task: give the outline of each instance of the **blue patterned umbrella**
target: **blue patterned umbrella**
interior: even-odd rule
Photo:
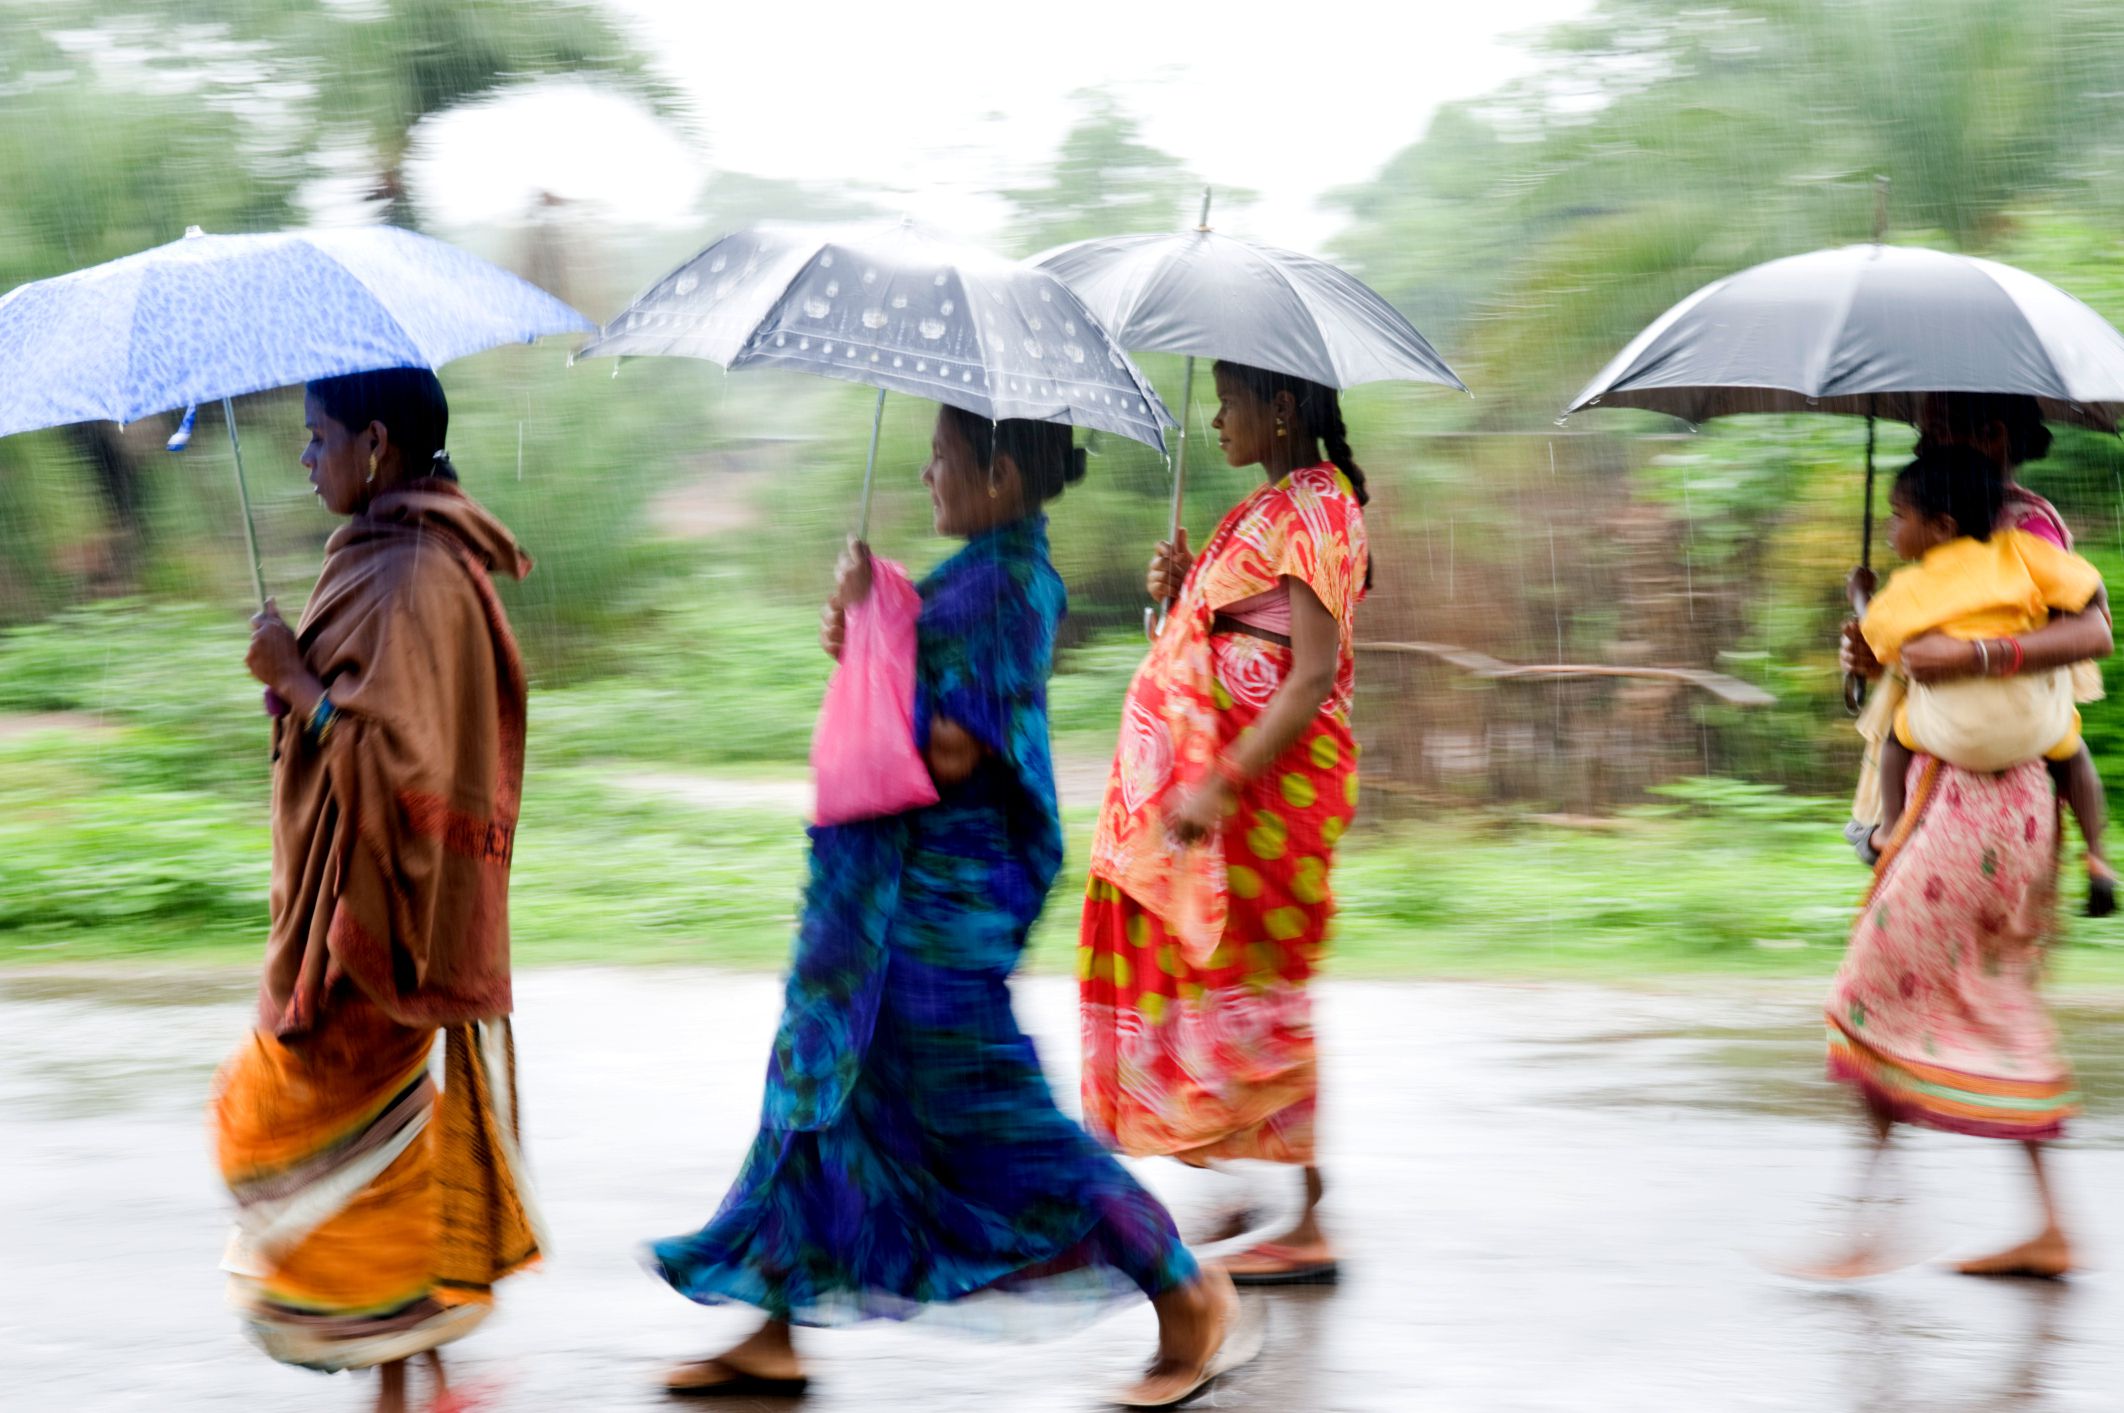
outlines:
[[[120,422],[221,399],[231,437],[258,597],[265,595],[231,403],[234,396],[345,374],[394,367],[434,367],[474,352],[551,334],[594,331],[595,326],[566,304],[516,276],[449,244],[393,227],[374,226],[247,235],[204,235],[195,226],[182,240],[66,275],[22,285],[0,299],[0,435],[95,420]],[[190,412],[172,450],[190,437]]]
[[[92,268],[20,286],[0,300],[0,435],[93,420],[128,422],[153,414],[326,377],[390,367],[434,367],[471,353],[548,334],[593,331],[594,326],[569,306],[527,282],[454,246],[400,229],[382,226],[245,235],[196,235]]]

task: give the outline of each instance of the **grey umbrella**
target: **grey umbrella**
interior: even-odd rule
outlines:
[[[1870,568],[1875,477],[1873,419],[1879,415],[1915,423],[1924,394],[1958,392],[2024,394],[2037,398],[2047,419],[2115,432],[2124,406],[2124,336],[2084,303],[2034,275],[2001,263],[1942,252],[1874,243],[1830,249],[1768,262],[1706,286],[1671,308],[1633,340],[1571,403],[1565,414],[1593,406],[1650,409],[1695,422],[1738,413],[1830,412],[1868,417],[1862,564]],[[1846,680],[1846,702],[1855,711],[1864,696],[1861,682]]]
[[[2038,398],[2048,419],[2114,432],[2124,408],[2124,336],[2083,303],[2034,275],[1998,262],[1923,249],[1867,243],[1771,261],[1706,286],[1674,306],[1640,334],[1572,401],[1567,413],[1595,405],[1656,410],[1693,422],[1734,413],[1820,411],[1914,419],[1917,396],[1933,392],[2018,393]]]
[[[1173,421],[1151,386],[1071,291],[1056,276],[937,236],[908,222],[846,225],[760,225],[722,238],[665,275],[604,327],[576,357],[670,355],[703,358],[728,368],[781,367],[878,387],[858,535],[867,534],[880,422],[888,390],[953,405],[992,419],[1046,420],[1112,432],[1164,449],[1162,429]]]
[[[1182,424],[1176,457],[1170,534],[1177,537],[1184,495],[1187,439],[1185,420],[1197,357],[1224,359],[1305,378],[1338,390],[1375,381],[1405,380],[1435,383],[1465,391],[1465,385],[1419,332],[1385,299],[1349,274],[1322,259],[1220,235],[1208,227],[1210,193],[1205,192],[1201,223],[1192,232],[1099,238],[1066,244],[1033,257],[1031,263],[1059,275],[1127,350],[1186,354]]]

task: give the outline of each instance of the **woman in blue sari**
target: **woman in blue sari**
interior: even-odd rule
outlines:
[[[768,1317],[757,1333],[721,1355],[672,1370],[665,1386],[681,1394],[797,1393],[805,1382],[791,1327],[911,1316],[934,1305],[997,1294],[1151,1298],[1161,1327],[1156,1362],[1121,1401],[1133,1407],[1171,1407],[1253,1351],[1232,1335],[1238,1300],[1227,1277],[1197,1268],[1164,1208],[1055,1105],[1031,1043],[1015,1022],[1006,983],[1063,859],[1046,712],[1046,684],[1066,595],[1050,561],[1042,506],[1084,473],[1065,425],[988,419],[942,407],[925,473],[938,532],[967,542],[921,584],[915,728],[940,795],[938,804],[890,818],[813,830],[810,876],[781,1023],[769,1062],[761,1128],[735,1184],[705,1229],[651,1245],[656,1272],[691,1300],[754,1304]],[[869,593],[870,560],[853,546],[825,615],[822,644],[838,657],[844,608]]]

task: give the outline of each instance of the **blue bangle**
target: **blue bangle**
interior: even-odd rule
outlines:
[[[309,718],[306,729],[313,742],[320,746],[324,744],[337,720],[338,712],[327,693],[320,697]]]

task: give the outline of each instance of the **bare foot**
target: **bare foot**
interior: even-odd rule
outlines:
[[[1776,1268],[1786,1275],[1797,1279],[1824,1282],[1850,1282],[1879,1276],[1906,1267],[1911,1262],[1891,1255],[1881,1244],[1862,1242],[1836,1254],[1781,1264]]]
[[[1238,1310],[1238,1296],[1229,1279],[1213,1269],[1206,1269],[1198,1279],[1154,1301],[1160,1324],[1159,1354],[1143,1378],[1119,1395],[1117,1401],[1126,1408],[1156,1408],[1174,1407],[1201,1387],[1228,1334]]]
[[[1959,1273],[1973,1276],[2018,1277],[2056,1279],[2068,1275],[2073,1265],[2071,1249],[2063,1233],[2052,1229],[2027,1242],[1994,1254],[1959,1263],[1956,1268]]]

